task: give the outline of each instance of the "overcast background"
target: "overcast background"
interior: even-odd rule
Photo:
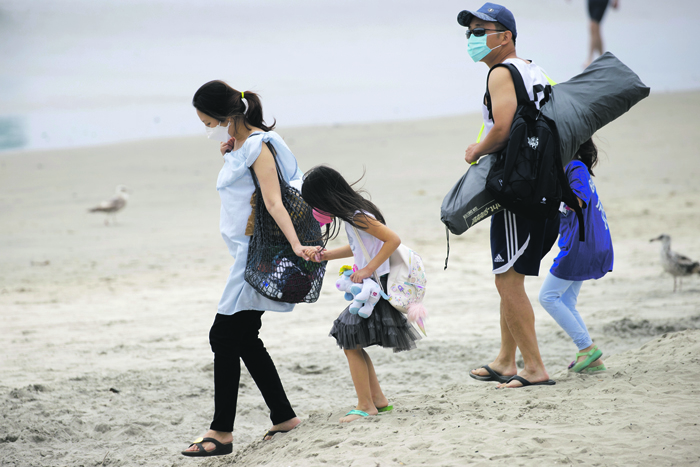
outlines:
[[[462,8],[477,9],[483,2],[407,0],[205,0],[0,0],[0,150],[53,148],[90,145],[138,139],[203,134],[203,128],[190,104],[197,87],[212,79],[224,79],[237,89],[261,92],[267,121],[276,118],[280,126],[319,125],[426,118],[479,111],[487,67],[468,58],[464,30],[455,20]],[[620,10],[609,9],[602,25],[606,47],[637,72],[654,93],[700,88],[700,64],[697,59],[697,32],[700,28],[700,2],[689,0],[620,0]],[[579,73],[587,54],[588,24],[585,0],[509,0],[506,5],[514,12],[518,26],[517,54],[534,60],[559,82]]]

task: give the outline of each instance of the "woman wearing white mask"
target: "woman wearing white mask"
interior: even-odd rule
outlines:
[[[252,211],[251,198],[255,188],[250,168],[254,171],[260,186],[265,206],[290,243],[295,253],[307,260],[289,215],[282,203],[278,174],[272,152],[264,142],[274,147],[281,175],[292,186],[301,187],[302,174],[294,156],[280,136],[265,124],[259,96],[249,91],[240,92],[221,81],[211,81],[200,88],[193,97],[193,105],[200,120],[205,124],[208,138],[220,141],[224,164],[218,176],[217,187],[222,202],[220,224],[221,232],[231,254],[235,259],[209,335],[211,348],[214,353],[215,412],[209,431],[200,439],[194,441],[182,455],[194,457],[215,456],[232,453],[233,432],[240,373],[240,360],[242,359],[271,411],[270,416],[273,425],[263,438],[268,440],[276,433],[289,431],[300,423],[287,398],[273,362],[258,335],[264,311],[290,312],[295,305],[270,300],[257,293],[244,279],[244,274],[250,237],[246,227]]]

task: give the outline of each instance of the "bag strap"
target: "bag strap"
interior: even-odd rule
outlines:
[[[366,261],[369,263],[372,258],[369,254],[360,235],[359,230],[353,225],[352,227],[360,244],[362,250]],[[381,287],[382,293],[386,294],[386,293],[377,273],[375,269],[372,276],[375,281]]]
[[[507,68],[510,72],[513,80],[518,106],[522,105],[526,105],[531,102],[528,94],[525,88],[524,81],[519,71],[516,66],[508,63],[500,63],[491,68],[487,76],[486,91],[484,98],[486,102],[486,106],[488,110],[488,118],[493,121],[492,106],[491,97],[488,85],[490,77],[490,75],[496,68],[503,67]]]
[[[502,67],[509,69],[512,77],[515,89],[518,106],[535,104],[531,101],[528,94],[521,74],[516,66],[510,63],[500,63],[491,68],[487,76],[486,92],[484,98],[488,113],[489,119],[493,120],[491,97],[488,86],[488,82],[491,73],[495,68]],[[540,109],[549,99],[551,94],[551,85],[542,86],[538,84],[533,87],[534,96],[536,100],[538,92],[543,92],[543,97],[539,102]]]
[[[282,174],[277,159],[277,152],[273,145],[269,142],[265,142],[265,144],[271,152],[276,168],[280,185],[282,187],[288,185]],[[256,190],[259,187],[259,183],[254,171],[251,166],[249,169],[251,173]],[[249,136],[251,136],[257,133],[254,133]]]
[[[450,251],[449,240],[449,230],[447,226],[448,225],[445,226],[446,232],[447,246],[447,250],[444,268],[445,271],[447,268]]]
[[[562,190],[562,199],[566,205],[573,209],[575,211],[579,225],[579,241],[585,241],[585,230],[583,212],[579,204],[576,196],[571,187],[565,172],[561,158],[561,156],[558,152],[555,156],[555,167]],[[558,130],[555,122],[543,115],[539,116],[547,121],[555,139],[555,148],[561,148]]]

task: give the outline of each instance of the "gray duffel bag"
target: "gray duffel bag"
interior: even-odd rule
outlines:
[[[441,208],[441,219],[452,234],[459,235],[480,221],[489,217],[503,208],[485,188],[485,180],[496,158],[494,154],[489,154],[481,158],[478,163],[469,167],[467,171],[445,196]]]

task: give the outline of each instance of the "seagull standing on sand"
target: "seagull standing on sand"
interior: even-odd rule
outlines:
[[[668,234],[663,234],[649,241],[662,241],[661,258],[661,264],[664,270],[673,276],[674,280],[674,292],[676,292],[676,278],[679,281],[678,290],[682,288],[682,277],[696,273],[700,274],[700,263],[680,254],[671,251],[671,238]]]
[[[89,209],[89,212],[103,212],[107,214],[105,221],[105,225],[109,225],[109,218],[111,214],[114,223],[116,223],[116,213],[125,207],[128,197],[128,190],[126,186],[122,185],[117,185],[115,192],[115,196],[108,201],[104,201],[97,206]]]

